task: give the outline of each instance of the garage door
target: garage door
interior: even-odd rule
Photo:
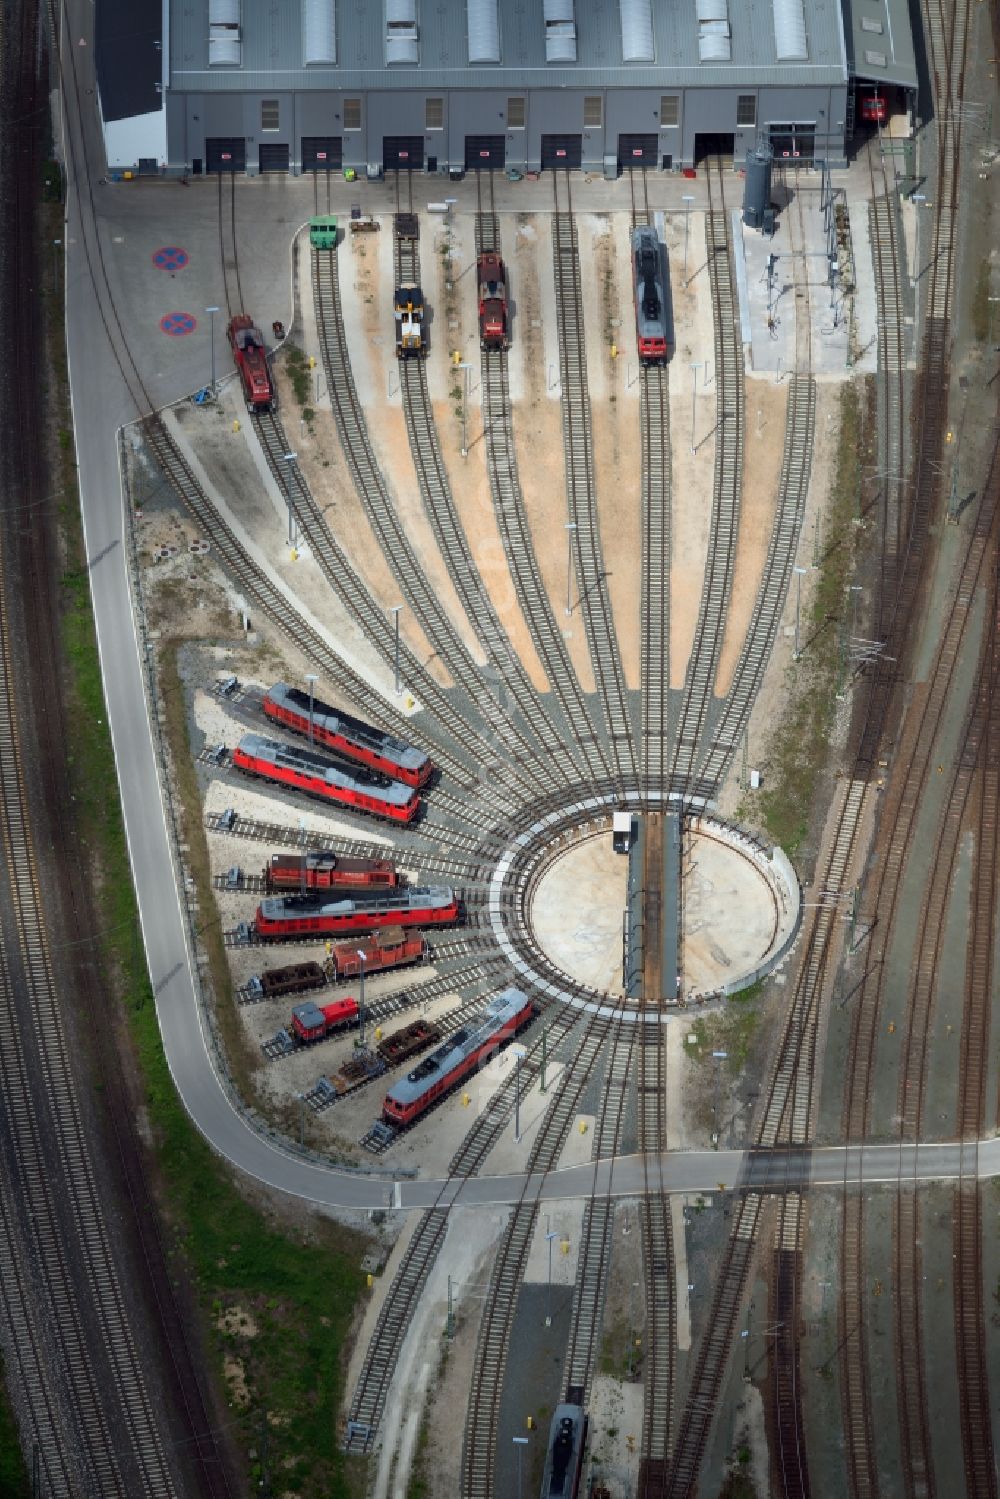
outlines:
[[[503,169],[505,165],[505,137],[501,135],[489,136],[465,136],[465,164],[466,170],[493,168]]]
[[[207,173],[228,172],[244,172],[246,165],[246,138],[206,138],[206,169]]]
[[[424,162],[424,148],[423,137],[383,137],[383,166],[385,170],[422,170]]]
[[[770,127],[771,143],[776,159],[789,162],[797,166],[811,165],[815,151],[815,125],[810,123],[802,124],[774,124]]]
[[[619,166],[623,169],[633,166],[657,167],[658,139],[657,134],[621,134],[618,138],[618,154]]]
[[[339,170],[342,166],[342,137],[303,137],[302,142],[302,166],[305,171]]]
[[[289,145],[278,143],[262,143],[259,148],[259,169],[261,173],[272,172],[279,172],[288,173],[290,165],[289,154]]]
[[[543,168],[565,168],[580,169],[582,161],[582,135],[543,135],[541,139],[541,164]]]

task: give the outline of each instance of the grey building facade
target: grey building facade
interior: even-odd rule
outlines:
[[[855,34],[894,50],[883,71],[901,91],[916,84],[905,0],[842,0],[785,0],[187,0],[163,3],[162,66],[163,162],[169,172],[358,170],[405,169],[441,172],[485,166],[530,171],[559,166],[609,172],[635,164],[669,170],[690,166],[710,150],[732,150],[739,160],[762,135],[770,137],[780,159],[843,161],[852,122],[854,68],[850,55]]]

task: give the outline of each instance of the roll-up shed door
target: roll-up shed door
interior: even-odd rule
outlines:
[[[342,166],[342,137],[302,137],[302,166],[305,171],[339,170]]]
[[[543,135],[541,139],[541,164],[543,168],[563,168],[580,169],[582,161],[582,135]]]
[[[246,167],[246,138],[206,138],[206,169],[207,173],[230,172],[244,172]]]
[[[639,166],[656,167],[658,152],[658,137],[654,134],[621,134],[618,138],[618,156],[620,168],[625,169],[631,166]]]
[[[465,166],[467,170],[494,168],[502,169],[505,165],[505,137],[501,135],[489,136],[465,136]]]
[[[270,172],[288,172],[290,165],[290,152],[288,144],[276,143],[262,143],[259,148],[259,169],[261,173]]]
[[[422,135],[414,137],[383,137],[383,166],[385,170],[422,170],[424,162],[424,144]]]

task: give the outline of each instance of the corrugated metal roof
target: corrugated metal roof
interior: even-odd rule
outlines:
[[[224,25],[238,25],[240,20],[240,0],[209,0],[208,13],[209,26]]]
[[[386,35],[385,58],[387,65],[408,64],[416,64],[419,60],[419,52],[417,35],[415,29],[411,30],[400,28]]]
[[[468,63],[500,63],[499,25],[497,0],[467,0],[468,50]]]
[[[760,87],[839,84],[846,78],[840,4],[835,0],[804,0],[810,62],[777,62],[767,0],[730,0],[730,58],[703,60],[700,55],[698,18],[693,0],[656,1],[651,10],[656,64],[623,62],[620,5],[604,0],[552,0],[496,0],[503,55],[500,64],[469,64],[466,0],[434,0],[420,7],[418,57],[386,67],[385,5],[366,0],[336,6],[337,66],[303,66],[303,6],[275,0],[241,0],[242,60],[240,67],[208,67],[208,0],[176,0],[170,6],[170,88],[230,92],[283,89],[357,91],[402,88],[441,90],[508,87],[511,91],[558,85],[595,91],[618,87],[646,88],[660,92],[692,86]],[[842,4],[878,14],[890,6],[895,58],[888,38],[878,40],[898,69],[910,43],[905,0],[841,0]],[[565,17],[575,15],[575,44],[557,64],[547,64],[545,7]],[[865,75],[858,20],[857,72]]]
[[[574,63],[577,59],[577,41],[575,24],[566,22],[554,22],[546,25],[546,62]]]
[[[803,0],[772,0],[776,55],[779,61],[805,61],[808,57],[808,51]]]
[[[863,80],[884,83],[910,88],[918,86],[912,34],[906,0],[843,0],[849,74]],[[810,41],[815,46],[812,30],[812,21],[810,17]]]
[[[307,65],[334,64],[336,60],[335,0],[303,0],[303,62]]]
[[[415,0],[385,0],[385,13],[387,25],[406,24],[415,26],[416,18]]]
[[[232,66],[239,67],[242,61],[242,49],[239,28],[215,26],[210,29],[208,48],[208,61],[210,66]]]
[[[575,21],[575,11],[574,0],[543,0],[543,13],[546,24],[553,22],[566,21]]]
[[[620,13],[623,61],[627,63],[652,62],[655,58],[651,0],[620,0]]]

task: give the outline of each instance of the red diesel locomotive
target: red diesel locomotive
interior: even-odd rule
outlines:
[[[512,987],[503,991],[488,1003],[478,1017],[452,1035],[434,1052],[392,1087],[384,1098],[382,1116],[385,1123],[398,1129],[411,1124],[475,1069],[480,1062],[512,1037],[534,1017],[533,1003],[522,990]]]
[[[393,890],[336,899],[317,895],[275,897],[263,900],[258,907],[255,926],[257,935],[262,941],[307,940],[352,935],[386,927],[413,927],[452,925],[459,919],[460,905],[453,890],[446,887],[398,887]]]
[[[274,404],[274,387],[267,359],[267,353],[263,338],[259,330],[247,314],[239,314],[231,319],[227,332],[240,378],[248,411],[253,412],[270,412]]]
[[[304,747],[288,745],[253,734],[243,736],[232,757],[233,765],[243,773],[295,788],[330,803],[402,823],[410,823],[419,811],[420,801],[412,787],[373,775],[358,767],[349,774],[340,764]]]
[[[314,1002],[308,1001],[294,1008],[292,1012],[290,1029],[294,1039],[300,1043],[307,1044],[322,1040],[338,1031],[358,1022],[359,1006],[355,998],[342,998],[323,1006],[317,1006]]]
[[[322,850],[300,855],[277,853],[272,855],[268,865],[263,871],[263,880],[267,890],[278,889],[305,890],[333,888],[341,886],[390,888],[400,884],[399,876],[392,861],[345,857],[330,851]]]
[[[426,754],[402,740],[381,731],[314,698],[311,707],[308,693],[284,683],[277,683],[264,695],[263,710],[266,715],[286,728],[384,775],[418,788],[425,785],[434,767]]]

